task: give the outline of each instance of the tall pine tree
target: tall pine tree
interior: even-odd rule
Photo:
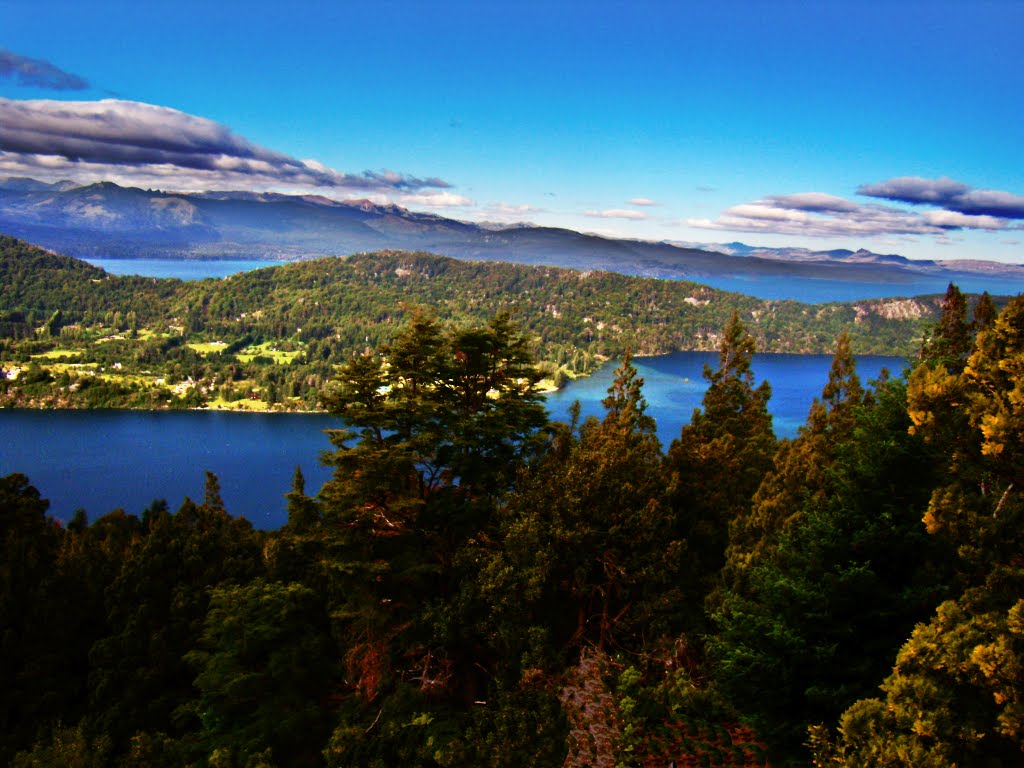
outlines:
[[[904,387],[897,381],[883,380],[869,398],[861,388],[847,340],[841,337],[822,398],[813,405],[807,424],[795,440],[781,445],[774,468],[758,490],[750,517],[734,525],[723,589],[709,600],[717,633],[708,644],[719,686],[783,755],[798,759],[808,725],[836,718],[844,708],[879,684],[906,632],[935,606],[942,595],[936,593],[934,567],[944,556],[930,546],[921,521],[934,471],[919,437],[908,434]]]
[[[344,649],[346,671],[340,719],[328,749],[331,763],[374,759],[410,765],[451,741],[467,716],[467,708],[482,696],[489,679],[476,621],[465,613],[473,604],[461,595],[469,576],[470,551],[495,530],[494,509],[536,446],[537,432],[548,420],[534,385],[538,378],[524,338],[503,315],[484,326],[443,330],[430,318],[419,314],[396,340],[379,352],[355,357],[342,370],[323,402],[346,426],[330,436],[336,449],[324,458],[336,471],[318,495],[324,551],[323,560],[338,639]],[[390,711],[387,729],[422,710],[433,713],[417,728],[390,730],[373,726],[383,707]]]
[[[693,587],[699,597],[706,595],[717,581],[724,562],[730,523],[748,514],[754,495],[770,468],[776,445],[768,406],[771,390],[767,382],[754,386],[752,360],[755,349],[754,342],[735,313],[723,333],[717,370],[705,365],[703,375],[709,384],[702,401],[702,408],[694,411],[690,423],[684,426],[679,437],[671,443],[667,459],[668,469],[677,476],[673,503],[682,527],[679,536],[688,542],[687,565]]]

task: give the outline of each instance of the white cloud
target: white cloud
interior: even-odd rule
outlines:
[[[388,195],[381,193],[362,194],[350,193],[343,198],[348,201],[360,201],[365,200],[375,205],[383,206],[392,204],[392,200]]]
[[[523,204],[515,205],[504,202],[491,203],[484,209],[486,213],[496,215],[519,216],[546,212],[546,209],[532,206],[528,204]]]
[[[859,206],[855,203],[839,197],[823,193],[811,192],[771,196],[766,199],[773,204],[788,208],[817,212],[856,212]]]
[[[773,222],[808,222],[811,218],[806,212],[802,211],[778,207],[766,203],[756,202],[755,203],[743,204],[727,209],[723,217],[735,220],[746,219]]]
[[[929,235],[943,237],[951,231],[965,229],[996,230],[1017,228],[996,216],[980,214],[976,215],[947,210],[918,212],[877,204],[862,205],[846,199],[822,193],[808,192],[795,194],[767,196],[759,200],[734,206],[724,211],[717,219],[699,218],[688,219],[686,223],[692,227],[722,231],[820,237],[859,237]],[[923,195],[928,191],[917,190]]]
[[[891,179],[873,184],[862,185],[858,189],[858,194],[906,202],[925,203],[938,203],[970,190],[967,185],[944,176],[935,180],[918,177],[896,177]]]
[[[591,235],[595,235],[602,238],[617,239],[628,237],[628,235],[620,230],[615,228],[605,227],[597,227],[595,228],[590,228],[583,232],[583,234]]]
[[[180,189],[318,189],[342,192],[357,190],[417,193],[422,190],[450,188],[449,183],[437,178],[419,178],[390,170],[343,173],[316,161],[305,161],[256,145],[217,122],[158,105],[112,99],[92,101],[15,100],[0,98],[0,164],[10,175],[28,175],[50,180],[65,178],[85,182],[109,179],[123,184]]]
[[[548,209],[527,204],[514,204],[503,201],[499,201],[476,207],[473,211],[468,211],[464,214],[467,220],[483,223],[506,225],[525,223],[530,223],[533,216],[550,213]]]
[[[640,211],[636,211],[624,209],[609,209],[604,211],[590,210],[585,211],[583,215],[593,218],[606,218],[636,220],[643,220],[648,218],[647,214]]]
[[[660,204],[651,199],[642,197],[636,197],[628,200],[629,205],[640,206],[656,206]]]
[[[968,215],[987,216],[1010,219],[1024,219],[1024,196],[1000,190],[979,190],[949,178],[929,179],[918,177],[897,177],[886,181],[861,186],[857,192],[862,195],[918,205],[931,205]]]
[[[1007,221],[992,216],[984,215],[970,215],[948,210],[926,211],[921,215],[926,221],[937,226],[993,230],[1001,230],[1007,227]]]
[[[439,208],[468,207],[476,205],[474,201],[470,198],[444,190],[429,191],[413,194],[402,194],[397,196],[397,201],[403,205],[418,205]]]

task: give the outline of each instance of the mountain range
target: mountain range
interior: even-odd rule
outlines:
[[[763,248],[737,242],[722,244],[616,239],[564,229],[522,223],[507,225],[468,222],[364,200],[336,200],[316,195],[220,191],[181,193],[123,187],[108,181],[85,185],[67,181],[48,183],[26,178],[0,180],[0,231],[76,257],[246,258],[290,261],[387,249],[427,251],[457,258],[604,270],[640,276],[697,280],[725,276],[768,278],[792,277],[865,282],[900,282],[924,274],[955,280],[960,276],[980,274],[1024,278],[1024,265],[966,260],[951,261],[913,260],[895,254],[877,254],[863,249],[816,251],[800,248]]]

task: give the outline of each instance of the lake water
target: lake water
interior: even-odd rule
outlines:
[[[683,425],[689,422],[695,408],[700,407],[707,384],[702,375],[704,364],[717,367],[718,353],[678,352],[658,357],[634,358],[633,364],[644,381],[643,393],[649,405],[647,413],[656,418],[658,435],[665,449],[678,436]],[[753,369],[757,383],[767,380],[773,389],[769,407],[777,436],[793,438],[806,419],[810,406],[826,384],[832,359],[829,355],[760,354],[754,356]],[[618,363],[609,363],[593,376],[576,381],[547,398],[548,410],[558,420],[567,420],[568,409],[575,400],[581,401],[581,418],[593,415],[601,418],[604,412],[601,402],[613,380]],[[900,375],[904,366],[904,359],[888,356],[858,356],[857,371],[864,385],[877,378],[884,367],[894,375]]]
[[[715,288],[770,300],[793,299],[807,303],[844,302],[875,298],[893,298],[945,293],[950,282],[954,282],[963,292],[978,294],[988,291],[992,295],[1014,295],[1024,292],[1024,279],[995,276],[958,274],[951,276],[916,276],[904,282],[867,282],[794,277],[780,278],[752,276],[730,276],[703,278],[696,280]]]
[[[245,516],[261,529],[278,528],[286,519],[284,495],[289,490],[296,465],[302,468],[308,493],[314,493],[330,475],[318,462],[320,451],[331,448],[322,430],[341,426],[327,415],[285,414],[249,414],[218,412],[50,411],[0,410],[0,476],[21,471],[51,502],[50,513],[65,521],[81,506],[94,519],[118,507],[139,515],[154,499],[163,498],[175,510],[186,495],[201,501],[206,469],[218,475],[227,511]],[[660,357],[638,358],[633,361],[645,382],[644,392],[665,448],[700,404],[706,384],[700,374],[705,362],[715,366],[718,356],[710,353],[675,353]],[[792,438],[826,382],[831,360],[829,356],[757,355],[753,364],[757,378],[770,380],[774,390],[770,405],[777,435]],[[591,377],[577,381],[547,399],[553,419],[567,420],[570,403],[579,398],[584,416],[604,413],[600,403],[614,375],[615,364],[608,364]],[[860,357],[857,368],[865,382],[886,366],[898,374],[903,364],[898,357]]]
[[[81,506],[94,518],[119,507],[136,514],[160,497],[176,509],[186,495],[201,500],[206,469],[217,473],[228,511],[246,516],[259,528],[277,528],[286,520],[284,494],[289,490],[295,466],[300,465],[307,480],[307,492],[314,493],[330,475],[318,462],[320,452],[330,447],[323,430],[340,426],[333,418],[322,415],[248,414],[209,412],[31,411],[0,410],[0,475],[22,471],[51,503],[51,514],[66,521]],[[646,382],[644,392],[657,423],[659,436],[666,448],[699,405],[706,386],[701,374],[704,363],[716,365],[714,353],[676,353],[633,361]],[[760,355],[755,358],[755,374],[773,384],[771,408],[778,436],[793,437],[827,378],[830,356]],[[721,277],[715,286],[768,298],[799,297],[811,301],[943,291],[946,285],[915,286],[819,281],[771,281]],[[224,276],[283,263],[252,260],[93,259],[89,261],[116,275],[132,274],[193,280]],[[603,414],[600,402],[614,376],[615,365],[610,363],[591,377],[575,382],[547,398],[551,417],[565,421],[572,401],[580,399],[583,416]],[[884,365],[898,373],[903,363],[898,358],[862,357],[857,361],[863,380],[874,378]],[[1006,284],[964,289],[1008,292]]]
[[[716,288],[771,300],[792,299],[812,303],[835,301],[852,301],[871,298],[886,298],[945,293],[950,277],[915,276],[904,282],[871,282],[830,280],[794,277],[778,278],[755,276],[723,276],[698,280]],[[279,265],[286,262],[257,260],[199,260],[94,258],[86,261],[115,275],[138,275],[151,277],[196,280],[213,277],[222,278],[239,272]],[[956,275],[952,278],[963,291],[969,293],[989,292],[994,295],[1024,293],[1024,280],[995,276]]]
[[[15,471],[25,474],[51,503],[50,514],[67,521],[78,507],[85,507],[91,520],[118,507],[139,515],[154,499],[163,498],[175,510],[186,496],[202,501],[206,469],[217,474],[227,510],[247,517],[259,528],[278,528],[286,519],[284,495],[290,488],[296,464],[307,478],[307,492],[314,493],[330,475],[318,462],[319,452],[330,447],[323,430],[341,426],[327,415],[297,414],[251,414],[193,411],[148,412],[107,410],[91,411],[38,411],[0,410],[0,477]]]
[[[285,264],[279,261],[229,259],[231,260],[185,260],[163,259],[139,259],[89,258],[87,262],[103,269],[114,276],[135,275],[160,278],[176,278],[184,280],[199,280],[209,278],[222,278],[236,273]]]

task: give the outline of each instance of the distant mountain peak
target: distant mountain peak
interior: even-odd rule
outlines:
[[[378,204],[368,199],[342,200],[341,204],[361,210],[368,213],[378,213],[404,216],[412,214],[409,210],[393,203],[383,204]]]
[[[134,187],[123,187],[111,181],[101,181],[77,187],[79,189],[116,191],[127,190],[134,190],[139,189]]]
[[[463,223],[471,226],[475,226],[485,230],[496,232],[528,228],[540,228],[536,223],[524,221],[514,222],[480,221],[469,221],[463,220]]]
[[[304,195],[300,197],[303,201],[318,205],[330,207],[341,205],[344,204],[336,200],[320,195]]]
[[[337,200],[324,196],[245,191],[174,192],[127,188],[106,180],[85,186],[66,181],[51,183],[17,177],[0,180],[0,231],[70,254],[82,256],[214,257],[269,258],[291,260],[387,249],[428,251],[463,259],[513,262],[656,277],[697,280],[719,276],[754,276],[761,278],[800,276],[836,280],[900,282],[924,273],[946,277],[954,272],[1024,275],[1024,265],[913,261],[895,254],[879,255],[864,248],[824,250],[751,246],[739,241],[724,244],[623,239],[521,222],[470,222],[365,199]]]
[[[78,182],[74,182],[69,180],[61,180],[51,183],[39,181],[28,177],[7,177],[0,180],[0,189],[15,191],[49,191],[62,192],[82,186]]]

